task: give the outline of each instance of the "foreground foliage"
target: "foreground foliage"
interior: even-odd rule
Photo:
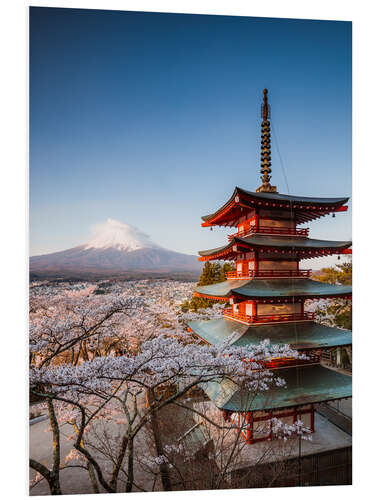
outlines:
[[[88,474],[93,492],[141,491],[145,489],[140,471],[160,478],[163,490],[172,489],[169,469],[175,467],[174,458],[179,462],[180,474],[188,473],[189,467],[180,465],[190,458],[189,450],[181,450],[178,437],[166,447],[161,440],[161,414],[173,405],[199,418],[227,440],[215,438],[214,455],[218,472],[210,480],[210,488],[224,488],[226,471],[243,444],[238,432],[220,418],[189,403],[191,393],[206,382],[225,378],[245,388],[251,397],[276,386],[284,386],[284,381],[266,370],[260,370],[262,361],[277,356],[298,356],[287,346],[271,346],[267,340],[258,346],[232,347],[230,337],[225,344],[218,346],[201,345],[187,334],[184,321],[193,317],[214,317],[221,313],[222,306],[216,305],[207,310],[182,314],[180,304],[192,290],[192,284],[167,282],[153,283],[139,282],[103,295],[95,295],[96,285],[88,285],[77,290],[64,290],[55,294],[32,294],[30,301],[30,390],[34,396],[42,399],[38,406],[48,411],[52,437],[52,465],[48,466],[30,457],[30,465],[38,474],[33,478],[32,486],[45,479],[48,483],[51,494],[62,494],[60,472],[69,467],[80,468]],[[65,458],[61,452],[61,425],[70,428],[73,448]],[[305,432],[301,423],[287,428],[279,423],[280,433]]]
[[[318,320],[332,326],[352,330],[352,301],[344,299],[335,299],[326,303],[315,311]],[[332,267],[322,269],[322,273],[315,277],[317,280],[331,284],[352,285],[352,262],[346,262]]]

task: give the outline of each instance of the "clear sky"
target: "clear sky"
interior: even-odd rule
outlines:
[[[272,121],[272,183],[283,193],[288,193],[281,162],[284,166],[291,195],[322,196],[351,196],[351,22],[342,22],[86,10],[36,7],[30,9],[30,253],[34,255],[66,249],[89,241],[91,227],[109,217],[138,227],[160,245],[173,250],[190,254],[224,244],[229,230],[200,228],[201,216],[214,211],[228,199],[236,185],[253,191],[260,185],[260,108],[263,88],[268,87]],[[310,237],[342,240],[351,239],[351,210],[332,219],[327,217],[310,224]],[[308,260],[308,266],[320,267],[319,260]],[[275,131],[280,153],[276,148]]]

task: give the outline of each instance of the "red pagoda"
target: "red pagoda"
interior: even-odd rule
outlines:
[[[327,241],[308,238],[309,229],[297,226],[330,214],[346,211],[348,198],[315,198],[280,194],[270,183],[271,164],[270,109],[265,88],[262,109],[261,140],[261,185],[254,193],[237,187],[228,201],[214,213],[203,217],[202,227],[224,226],[237,228],[236,232],[228,237],[228,243],[218,248],[199,252],[199,261],[223,260],[236,262],[236,270],[228,273],[226,282],[196,288],[196,296],[229,302],[230,307],[224,310],[222,318],[208,321],[190,321],[189,326],[194,335],[209,344],[218,344],[233,334],[232,346],[255,345],[268,338],[272,344],[288,344],[299,352],[307,354],[306,359],[286,358],[273,359],[265,365],[286,381],[286,387],[251,396],[233,383],[223,380],[206,384],[204,390],[208,396],[223,413],[224,418],[237,422],[248,443],[273,438],[271,418],[276,417],[291,423],[301,418],[313,433],[315,404],[350,397],[352,393],[351,377],[324,367],[320,362],[323,351],[338,347],[350,346],[352,341],[351,331],[325,326],[314,321],[314,314],[305,310],[305,301],[332,298],[351,298],[351,287],[327,284],[310,279],[311,270],[300,267],[300,261],[317,257],[351,253],[351,241]]]

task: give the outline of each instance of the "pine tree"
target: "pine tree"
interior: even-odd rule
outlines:
[[[331,301],[328,305],[318,309],[316,312],[318,319],[325,321],[329,318],[330,325],[352,330],[352,304],[351,300],[343,299],[338,299]],[[316,276],[316,279],[322,282],[333,284],[350,285],[352,282],[352,262],[347,262],[336,266],[322,269],[323,274]]]
[[[225,263],[222,265],[216,262],[212,262],[206,261],[201,274],[198,284],[198,286],[205,286],[225,281],[226,279],[226,272],[235,270],[235,265],[231,263]],[[188,300],[181,304],[181,308],[183,312],[187,312],[189,310],[195,311],[195,312],[199,309],[211,307],[219,301],[201,297],[193,297],[190,301]]]
[[[204,286],[214,284],[220,282],[222,274],[222,268],[219,263],[215,262],[211,263],[212,262],[207,261],[204,266],[197,286]]]

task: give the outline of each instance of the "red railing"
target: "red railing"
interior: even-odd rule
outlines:
[[[267,226],[260,226],[257,228],[255,224],[245,230],[239,231],[232,235],[228,235],[228,240],[231,241],[235,237],[244,237],[254,233],[261,234],[277,235],[298,236],[307,237],[309,233],[309,228],[301,228],[303,229],[281,227]]]
[[[317,364],[320,360],[319,356],[315,355],[308,355],[308,359],[288,358],[274,358],[270,360],[260,362],[264,368],[269,368],[269,369],[282,367],[289,366],[295,366],[313,364]]]
[[[238,312],[234,312],[231,308],[223,309],[223,316],[240,322],[248,324],[261,323],[275,322],[294,321],[301,321],[314,320],[314,313],[310,312],[298,313],[287,314],[281,313],[282,314],[264,315],[250,316],[246,314]]]
[[[249,272],[231,271],[226,273],[227,279],[240,279],[263,278],[288,278],[292,277],[303,278],[307,278],[311,276],[312,269],[304,270],[275,270],[259,270],[258,271],[252,270],[247,271]]]

